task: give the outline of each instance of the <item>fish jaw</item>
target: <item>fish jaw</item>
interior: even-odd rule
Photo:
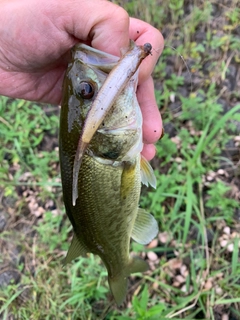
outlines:
[[[119,57],[109,54],[88,46],[84,44],[79,43],[74,46],[72,50],[72,54],[73,54],[75,60],[80,60],[83,64],[88,65],[88,66],[102,71],[106,73],[108,73],[114,68],[116,64],[119,60]]]

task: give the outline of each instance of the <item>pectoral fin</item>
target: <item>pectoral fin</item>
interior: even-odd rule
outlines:
[[[75,234],[74,234],[70,247],[67,253],[67,255],[64,260],[63,265],[65,265],[80,256],[86,256],[86,255],[88,251],[86,247],[81,243]]]
[[[141,157],[141,161],[140,165],[141,169],[141,180],[144,185],[148,186],[149,184],[154,188],[156,188],[157,184],[156,178],[154,174],[154,172],[151,166],[147,160],[142,156]]]
[[[156,236],[158,232],[158,224],[154,217],[143,209],[139,208],[138,210],[138,214],[132,231],[132,236],[131,234],[132,239],[141,244],[147,244],[151,242]]]

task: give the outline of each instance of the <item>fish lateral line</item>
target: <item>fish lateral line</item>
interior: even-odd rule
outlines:
[[[84,124],[82,133],[79,140],[74,161],[73,170],[72,197],[72,205],[75,206],[78,195],[78,178],[82,160],[88,145],[102,122],[115,101],[129,81],[138,69],[144,58],[151,54],[152,46],[150,43],[146,43],[142,46],[135,45],[134,41],[130,41],[130,48],[117,63],[115,67],[111,71],[99,91],[88,113]],[[109,95],[109,89],[111,90]]]

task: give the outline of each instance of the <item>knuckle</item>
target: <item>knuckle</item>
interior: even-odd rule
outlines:
[[[128,27],[129,21],[129,16],[126,10],[119,6],[116,6],[115,13],[116,18],[117,16],[118,22],[120,22],[123,26],[127,25]]]

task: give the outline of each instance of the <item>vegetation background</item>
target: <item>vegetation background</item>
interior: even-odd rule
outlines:
[[[66,216],[62,200],[58,154],[58,138],[59,106],[36,105],[30,102],[0,97],[0,269],[0,319],[81,319],[149,319],[240,319],[240,261],[239,257],[240,237],[240,86],[240,2],[235,0],[150,0],[126,1],[113,1],[124,7],[130,15],[145,20],[161,30],[165,38],[165,50],[155,69],[154,75],[157,101],[163,116],[165,132],[164,138],[157,143],[157,155],[153,161],[158,183],[157,190],[143,188],[141,206],[150,211],[159,221],[160,235],[147,248],[132,242],[132,250],[149,261],[151,271],[130,277],[128,298],[124,308],[117,308],[110,298],[105,269],[98,258],[91,255],[63,268],[61,264],[68,248],[71,236],[71,226]]]

